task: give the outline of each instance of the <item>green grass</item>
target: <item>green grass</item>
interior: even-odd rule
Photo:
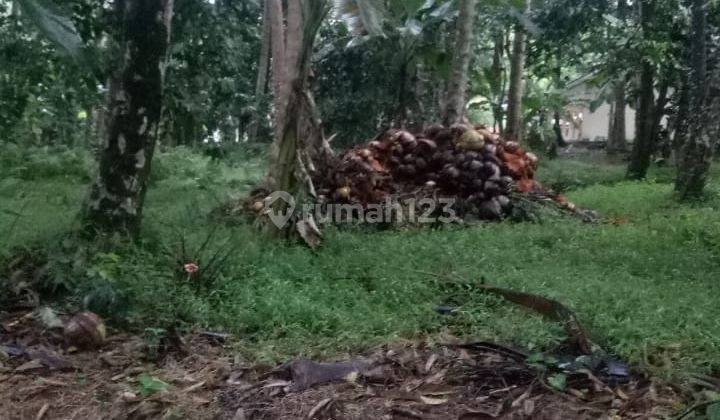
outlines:
[[[444,340],[450,335],[470,339],[497,340],[539,350],[550,348],[564,338],[559,326],[458,283],[457,278],[475,280],[485,275],[489,282],[556,298],[573,308],[599,343],[629,360],[661,373],[706,372],[720,368],[720,255],[719,174],[714,172],[708,200],[684,206],[673,201],[670,169],[654,170],[654,182],[621,182],[623,170],[617,163],[558,160],[546,166],[545,179],[582,179],[568,195],[578,205],[594,209],[617,221],[613,224],[584,224],[576,220],[556,219],[535,223],[507,223],[437,229],[362,232],[346,229],[328,229],[324,247],[317,253],[303,247],[265,239],[251,226],[221,227],[213,237],[208,252],[220,248],[231,254],[214,286],[206,290],[176,275],[176,264],[160,250],[177,248],[182,234],[192,248],[203,241],[214,226],[205,214],[230,193],[242,194],[262,173],[261,161],[253,158],[233,167],[212,164],[196,157],[160,156],[161,163],[171,167],[154,185],[148,196],[144,243],[138,246],[123,245],[89,252],[73,280],[72,303],[109,285],[129,312],[115,311],[118,323],[136,329],[176,325],[230,331],[238,338],[238,351],[254,359],[274,362],[301,355],[319,357],[359,352],[381,343],[402,339]],[[5,253],[11,246],[52,241],[71,224],[86,187],[79,179],[54,177],[40,180],[5,179],[0,184],[2,207],[17,210],[24,206],[22,218],[0,213],[0,233],[17,219],[15,229],[0,248]],[[460,312],[451,316],[438,315],[433,308],[443,304],[457,305]]]
[[[542,184],[557,191],[573,190],[599,184],[606,185],[612,185],[624,180],[627,172],[627,162],[619,157],[610,158],[603,155],[598,156],[581,156],[570,159],[564,158],[551,160],[545,159],[540,160],[537,177]],[[648,180],[668,183],[673,182],[675,172],[673,167],[667,165],[663,166],[653,166],[649,169]]]

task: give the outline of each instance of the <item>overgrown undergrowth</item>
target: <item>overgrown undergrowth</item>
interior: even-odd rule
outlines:
[[[544,180],[582,180],[570,183],[569,198],[610,218],[611,223],[585,224],[575,220],[556,219],[535,223],[507,223],[419,230],[409,229],[368,233],[350,229],[328,229],[325,245],[319,252],[262,238],[252,226],[217,227],[206,215],[230,193],[243,194],[261,175],[260,159],[246,158],[231,165],[214,163],[186,151],[159,156],[158,173],[147,200],[144,240],[136,245],[109,242],[104,247],[61,238],[71,226],[85,191],[87,176],[49,176],[34,178],[6,175],[0,182],[0,252],[6,255],[19,247],[43,250],[51,262],[47,280],[69,290],[52,304],[70,310],[84,304],[93,305],[118,326],[134,329],[183,327],[224,330],[236,334],[238,350],[255,360],[276,361],[299,355],[322,356],[361,351],[377,344],[400,339],[446,340],[450,336],[503,341],[534,349],[547,349],[563,339],[561,328],[463,284],[484,276],[491,283],[555,297],[574,309],[600,343],[631,361],[665,374],[687,371],[707,372],[720,367],[720,282],[720,224],[717,171],[707,201],[686,206],[675,203],[666,169],[656,170],[655,182],[623,182],[619,164],[561,160],[540,169]],[[200,266],[223,252],[229,254],[224,263],[213,263],[218,273],[205,283],[179,273],[181,259],[197,259]],[[457,306],[455,315],[440,315],[434,310],[439,305]],[[179,251],[184,242],[186,257]]]

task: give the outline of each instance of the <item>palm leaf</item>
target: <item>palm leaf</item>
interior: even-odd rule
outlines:
[[[24,14],[29,20],[33,22],[42,33],[62,50],[74,58],[79,58],[84,47],[84,43],[70,18],[61,11],[55,4],[48,0],[18,0]]]
[[[97,56],[95,50],[86,46],[69,16],[54,3],[50,0],[18,0],[24,17],[35,25],[40,32],[50,41],[57,46],[59,51],[69,56],[79,64],[84,66],[98,80],[102,80],[103,76],[98,64]]]

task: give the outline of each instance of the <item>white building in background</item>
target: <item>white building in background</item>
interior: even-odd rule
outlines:
[[[591,112],[591,102],[596,101],[601,93],[597,87],[591,85],[586,81],[591,77],[587,76],[570,83],[568,90],[568,95],[571,104],[566,107],[566,114],[561,122],[564,138],[568,141],[579,141],[583,140],[596,141],[606,141],[608,137],[609,123],[611,115],[611,105],[606,102]],[[625,116],[626,140],[633,141],[635,134],[635,120],[636,110],[626,105]]]

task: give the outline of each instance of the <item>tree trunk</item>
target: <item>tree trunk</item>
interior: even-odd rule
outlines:
[[[670,83],[666,76],[661,83],[658,93],[658,97],[654,105],[653,120],[651,133],[652,143],[654,147],[653,152],[659,151],[662,146],[660,137],[662,120],[666,113],[668,98]]]
[[[562,147],[566,147],[567,145],[562,133],[562,129],[560,123],[560,113],[557,109],[554,113],[554,119],[553,130],[555,134],[555,141],[558,146]]]
[[[326,13],[327,0],[302,0],[288,3],[287,48],[284,65],[285,79],[282,83],[281,100],[282,108],[277,111],[277,135],[271,157],[270,170],[267,179],[271,190],[289,192],[296,200],[301,201],[308,195],[313,193],[308,167],[314,164],[307,157],[312,154],[311,149],[320,147],[322,139],[318,138],[320,132],[308,132],[308,121],[313,127],[319,122],[314,107],[314,102],[307,86],[310,69],[310,59],[315,38],[320,25]],[[273,206],[275,212],[285,212],[289,204],[282,200],[277,200]],[[281,226],[275,226],[274,233],[288,233],[289,224]]]
[[[634,141],[631,156],[631,160],[628,169],[628,178],[635,179],[642,179],[646,176],[654,146],[652,137],[654,118],[653,108],[655,100],[654,93],[654,84],[655,70],[652,64],[647,57],[643,57],[641,66],[639,82],[639,99],[638,108],[636,116],[636,137]],[[639,3],[640,9],[640,20],[644,36],[647,32],[651,21],[651,14],[652,0],[643,0]]]
[[[275,119],[280,122],[283,118],[282,113],[284,109],[283,102],[284,85],[286,82],[286,55],[284,22],[282,0],[269,0],[269,19],[271,27],[272,76],[273,80]],[[276,124],[276,137],[280,135],[280,129]]]
[[[680,199],[690,199],[699,197],[703,192],[705,186],[714,148],[720,127],[718,120],[720,113],[720,65],[716,64],[712,75],[708,79],[707,70],[707,47],[706,42],[707,6],[705,0],[693,0],[692,7],[692,68],[690,74],[691,87],[690,98],[690,111],[689,134],[687,141],[682,147],[678,162],[678,174],[675,187]]]
[[[521,141],[522,137],[522,110],[523,82],[525,62],[526,37],[523,29],[518,25],[515,31],[515,35],[513,43],[513,54],[511,62],[510,77],[510,82],[508,96],[507,121],[505,135],[506,138],[516,141]],[[525,0],[525,16],[530,12],[530,0]]]
[[[493,59],[491,67],[491,75],[492,73],[491,85],[494,96],[492,106],[493,117],[494,121],[493,128],[497,127],[502,134],[503,130],[503,124],[504,114],[502,105],[505,95],[502,79],[503,79],[503,67],[502,62],[504,54],[504,38],[502,31],[495,37],[495,43],[493,51]]]
[[[454,123],[461,122],[465,115],[466,97],[469,67],[472,56],[473,36],[474,34],[473,27],[476,11],[476,0],[460,0],[456,36],[456,45],[455,54],[453,60],[453,73],[448,93],[448,97],[446,113],[444,121],[446,125],[450,125]]]
[[[139,233],[143,207],[162,107],[162,92],[165,64],[165,57],[169,44],[173,0],[125,0],[114,3],[122,26],[119,32],[119,46],[121,53],[117,69],[111,79],[104,143],[100,158],[99,176],[91,188],[90,196],[83,210],[83,219],[88,233],[115,232],[136,237]]]
[[[627,79],[624,73],[613,85],[613,99],[610,116],[610,128],[608,132],[608,136],[607,153],[610,155],[627,151],[626,126],[626,117],[625,119],[627,105],[626,100],[626,85]],[[616,15],[619,20],[624,21],[627,16],[628,5],[626,0],[618,0]]]
[[[677,93],[679,96],[677,113],[674,117],[673,130],[674,131],[673,136],[672,147],[678,163],[681,152],[681,148],[685,145],[689,129],[688,118],[689,120],[690,94],[689,78],[686,73],[682,78],[683,80],[679,88],[679,92]]]
[[[255,98],[255,114],[251,123],[248,129],[248,142],[257,142],[258,130],[264,118],[265,104],[265,94],[267,90],[267,81],[270,62],[270,56],[272,28],[270,20],[270,2],[273,0],[264,0],[263,5],[263,35],[260,56],[258,64],[258,73],[256,81]]]
[[[625,81],[617,81],[613,87],[613,100],[610,118],[610,126],[607,149],[608,154],[622,153],[627,149],[626,130],[626,121],[625,116],[626,112],[625,85]]]

